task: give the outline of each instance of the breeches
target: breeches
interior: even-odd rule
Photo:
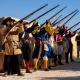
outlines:
[[[38,58],[40,46],[35,46],[34,53],[33,51],[32,58],[35,59],[33,58]]]
[[[53,56],[53,51],[51,46],[49,45],[51,44],[44,44],[44,47],[42,53],[42,57],[47,56],[48,58],[52,58]]]

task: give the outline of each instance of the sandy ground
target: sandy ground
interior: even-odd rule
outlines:
[[[67,64],[64,62],[64,65],[59,65],[55,67],[52,67],[52,69],[48,71],[45,71],[41,70],[31,73],[25,73],[25,70],[22,70],[22,73],[25,75],[23,76],[12,75],[4,77],[3,76],[2,77],[3,73],[0,73],[0,80],[80,80],[80,61],[79,63],[80,60],[76,60],[77,53],[76,52],[76,46],[75,37],[72,38],[73,46],[73,55],[76,61],[77,62],[74,62]]]
[[[5,77],[1,76],[4,74],[0,73],[0,80],[80,80],[80,63],[78,60],[77,62],[73,62],[68,64],[64,63],[64,65],[59,65],[55,67],[52,67],[52,69],[48,71],[45,71],[41,70],[31,73],[25,73],[25,70],[22,70],[22,72],[24,75],[24,76],[10,75]]]

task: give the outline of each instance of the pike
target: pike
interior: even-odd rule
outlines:
[[[61,12],[66,8],[68,7],[65,7],[63,8],[56,13],[51,17],[47,20],[49,21]],[[43,26],[46,22],[46,21],[42,24],[40,25]]]
[[[70,30],[74,27],[75,27],[80,24],[80,22],[77,23],[68,29],[69,30]]]
[[[63,15],[60,15],[52,24],[53,26],[55,22],[59,20],[58,19]]]
[[[73,14],[62,26],[68,23],[79,11],[79,10]]]
[[[77,9],[73,11],[64,17],[60,20],[55,23],[54,25],[55,25],[60,22],[62,21],[72,14],[78,10],[79,9]]]
[[[31,23],[36,20],[37,20],[46,14],[60,6],[61,5],[56,5],[56,6],[47,11],[36,18],[29,22],[30,23]]]

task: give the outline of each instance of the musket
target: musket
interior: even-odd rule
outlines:
[[[69,30],[70,30],[74,27],[75,27],[80,24],[80,22],[77,23],[68,29]]]
[[[55,23],[54,25],[55,25],[60,22],[62,21],[72,14],[78,10],[79,9],[77,9],[73,11],[64,17],[60,20]]]
[[[49,21],[61,12],[66,8],[68,7],[65,7],[63,8],[56,13],[47,20]],[[41,27],[47,22],[45,21],[42,25],[41,23]]]
[[[36,20],[37,20],[46,14],[60,6],[61,5],[56,5],[56,6],[47,11],[36,18],[29,22],[30,23],[31,23]]]
[[[78,32],[76,31],[80,30],[80,28],[79,28],[74,31],[72,32]]]
[[[23,18],[19,20],[22,20],[27,19],[34,14],[47,6],[49,5],[47,4],[46,4],[41,7],[30,13],[26,16]]]
[[[79,11],[79,10],[73,14],[62,26],[68,23]]]
[[[18,22],[23,21],[21,20],[27,19],[35,13],[39,11],[45,7],[49,5],[47,4],[46,4],[41,7],[37,9],[31,13],[24,17],[20,19],[20,20],[13,24],[13,26],[8,32],[5,36],[5,39],[7,37],[9,33],[15,26],[16,24],[17,26]]]
[[[13,24],[14,27],[18,22],[19,22],[23,20],[27,19],[37,12],[46,7],[47,6],[49,5],[47,4],[46,4],[41,7],[32,12],[26,16],[20,19],[20,20]]]
[[[60,19],[62,15],[61,15],[53,22],[52,23],[53,26],[55,22],[59,20],[59,17]]]
[[[18,22],[19,22],[23,20],[27,19],[35,13],[39,11],[45,7],[49,5],[47,4],[46,4],[41,7],[37,9],[31,13],[24,17],[20,19],[20,20],[13,24],[14,27]]]

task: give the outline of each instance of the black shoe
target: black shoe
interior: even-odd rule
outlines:
[[[37,71],[39,69],[34,68],[34,71]]]
[[[11,72],[8,72],[7,75],[11,75]]]
[[[48,66],[48,69],[51,69],[52,66]]]
[[[75,62],[72,58],[71,62]]]
[[[41,66],[39,66],[39,69],[41,69]]]
[[[56,67],[57,65],[58,64],[54,64],[53,67]]]
[[[33,73],[29,70],[26,70],[26,73]]]
[[[69,63],[67,60],[65,63]]]
[[[49,69],[47,68],[45,68],[45,71],[49,71]]]
[[[60,65],[65,65],[62,63],[62,62],[58,64]]]
[[[18,73],[18,76],[24,76],[24,74],[20,73]]]
[[[69,62],[65,62],[68,64],[69,64]]]
[[[57,63],[54,63],[54,66],[57,66]]]
[[[7,73],[6,72],[1,76],[6,77],[7,75]]]

